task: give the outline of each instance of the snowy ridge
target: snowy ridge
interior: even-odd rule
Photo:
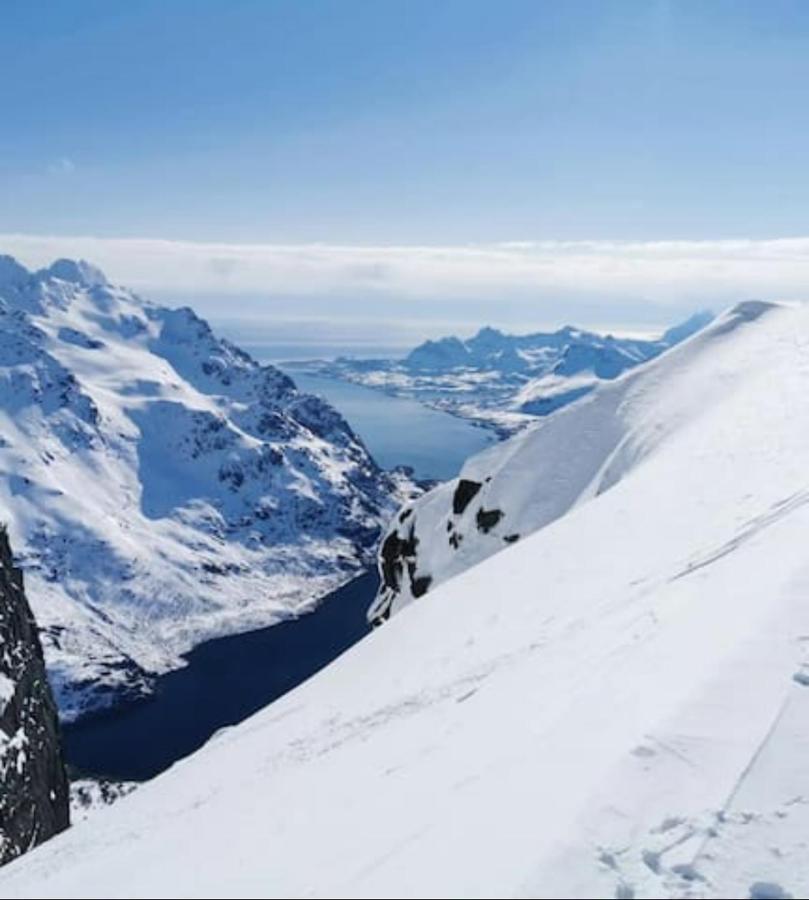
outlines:
[[[0,508],[10,530],[43,635],[50,674],[65,718],[147,687],[149,674],[180,664],[179,655],[204,638],[270,623],[301,610],[364,566],[399,485],[378,468],[344,420],[323,400],[298,392],[290,379],[271,366],[263,366],[213,332],[189,309],[163,310],[112,284],[88,263],[63,260],[32,274],[8,257],[1,257],[0,274]]]
[[[0,894],[6,897],[280,896],[772,897],[809,894],[807,716],[809,712],[809,561],[805,550],[809,523],[809,310],[748,304],[727,315],[710,329],[586,402],[613,404],[622,426],[572,492],[587,502],[558,502],[568,512],[430,592],[299,688],[158,778],[0,872]],[[574,408],[556,419],[584,427],[597,412]],[[547,491],[566,490],[564,479],[549,479]],[[593,435],[583,430],[574,446],[588,446]],[[531,483],[531,469],[520,469],[524,489]]]

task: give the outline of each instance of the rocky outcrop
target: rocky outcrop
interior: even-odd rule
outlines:
[[[24,592],[21,571],[14,567],[7,535],[4,529],[0,533],[0,866],[67,827],[69,823],[69,800],[68,785],[61,754],[57,711],[46,675],[43,654],[35,622]]]

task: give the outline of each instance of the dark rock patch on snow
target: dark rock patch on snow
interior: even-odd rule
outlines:
[[[452,499],[453,513],[460,516],[466,509],[471,501],[479,492],[482,485],[478,482],[461,478],[458,483]]]
[[[486,510],[481,507],[478,511],[476,517],[477,529],[483,533],[488,533],[499,523],[503,516],[503,513],[500,509]]]

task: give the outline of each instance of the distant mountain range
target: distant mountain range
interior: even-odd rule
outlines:
[[[303,610],[372,561],[377,537],[408,480],[381,471],[345,420],[322,399],[299,392],[291,379],[272,366],[262,366],[229,342],[220,339],[189,309],[164,309],[108,282],[102,273],[87,263],[64,260],[32,273],[9,257],[0,257],[0,519],[6,521],[42,633],[48,667],[64,718],[146,691],[152,674],[181,664],[180,655],[202,639],[275,622]]]
[[[324,376],[349,381],[411,398],[497,429],[503,436],[517,431],[538,416],[543,416],[590,392],[599,382],[614,379],[626,370],[651,359],[698,331],[712,320],[712,313],[700,311],[654,340],[606,336],[568,326],[554,332],[511,335],[487,326],[466,340],[453,336],[424,342],[401,360],[361,360],[340,358],[332,362],[307,363],[306,367]]]

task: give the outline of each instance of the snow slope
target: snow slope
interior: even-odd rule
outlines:
[[[809,686],[809,469],[809,311],[748,304],[628,379],[616,404],[617,384],[588,401],[617,411],[617,439],[603,442],[586,501],[574,503],[551,523],[438,587],[423,601],[412,604],[308,682],[139,790],[0,871],[2,897],[293,896],[771,897],[809,894]],[[595,434],[568,432],[567,456],[591,452]],[[566,491],[566,476],[548,482],[548,490]],[[527,464],[519,469],[525,488],[535,474]]]
[[[380,549],[381,588],[368,616],[377,623],[427,591],[549,523],[583,501],[608,489],[681,423],[683,416],[701,413],[701,402],[710,405],[712,396],[723,398],[722,383],[710,377],[704,387],[695,388],[701,398],[683,398],[681,383],[690,377],[688,360],[712,354],[716,338],[768,308],[751,301],[726,314],[678,349],[670,350],[650,366],[632,370],[521,433],[468,459],[456,480],[442,484],[402,508],[390,524]]]
[[[297,391],[292,381],[272,366],[262,366],[211,331],[190,309],[163,310],[112,284],[90,265],[61,259],[47,269],[31,274],[9,257],[0,257],[0,517],[8,522],[36,616],[42,628],[49,669],[65,718],[110,702],[124,692],[145,690],[150,674],[181,664],[179,655],[204,638],[270,623],[301,610],[365,565],[399,486],[380,470],[344,420],[324,401]]]

